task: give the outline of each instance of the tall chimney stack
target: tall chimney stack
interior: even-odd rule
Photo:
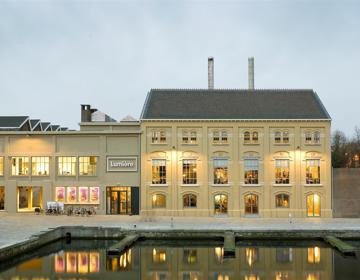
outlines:
[[[254,80],[254,57],[250,57],[249,59],[248,57],[248,84],[249,90],[253,90],[255,89]]]
[[[208,89],[214,89],[214,59],[213,57],[209,57],[208,60]]]

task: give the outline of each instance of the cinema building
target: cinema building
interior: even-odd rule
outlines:
[[[71,206],[95,205],[101,214],[138,214],[146,216],[205,216],[254,217],[332,217],[332,189],[330,135],[331,118],[314,90],[266,90],[254,89],[253,61],[249,61],[249,88],[244,90],[230,89],[215,89],[213,79],[213,60],[209,59],[209,84],[207,89],[152,89],[147,95],[139,122],[130,117],[118,122],[86,105],[82,106],[82,118],[79,131],[70,131],[24,117],[0,117],[0,155],[0,211],[16,212],[31,211],[36,207],[45,207],[47,201],[59,201]]]
[[[66,207],[95,207],[100,214],[139,214],[139,197],[140,175],[139,165],[140,145],[140,127],[139,122],[129,117],[117,122],[106,115],[87,105],[82,105],[81,110],[82,117],[79,131],[70,131],[64,128],[24,117],[0,117],[0,211],[15,212],[32,212],[38,207],[45,209],[48,201],[64,202]]]

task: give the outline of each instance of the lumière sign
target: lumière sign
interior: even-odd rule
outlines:
[[[110,172],[126,172],[137,171],[137,157],[114,157],[110,156],[112,157],[107,157],[107,171]]]

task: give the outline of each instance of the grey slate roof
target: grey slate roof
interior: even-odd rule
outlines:
[[[327,120],[331,118],[316,93],[312,90],[295,90],[279,89],[269,90],[265,89],[261,90],[213,89],[214,90],[200,89],[152,89],[148,94],[142,112],[141,119],[225,119],[319,119]]]
[[[17,130],[21,128],[21,127],[25,122],[28,118],[28,116],[0,116],[0,129],[4,129],[9,130],[7,129]]]

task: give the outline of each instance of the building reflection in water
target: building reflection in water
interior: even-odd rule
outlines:
[[[251,267],[253,264],[253,263],[258,261],[259,259],[259,248],[245,248],[245,252],[246,260],[249,266]],[[254,279],[257,280],[257,278],[247,278],[250,280]]]
[[[281,247],[274,248],[268,247],[236,247],[236,258],[224,258],[224,249],[220,247],[160,247],[146,246],[134,247],[117,256],[106,256],[106,250],[76,251],[61,251],[56,254],[45,257],[32,259],[23,263],[0,274],[0,279],[29,280],[40,279],[89,279],[99,279],[117,278],[133,280],[137,279],[148,280],[168,280],[172,279],[193,280],[263,280],[267,279],[284,280],[300,279],[305,280],[324,280],[333,278],[333,252],[331,248],[321,248],[317,246],[297,248]]]

